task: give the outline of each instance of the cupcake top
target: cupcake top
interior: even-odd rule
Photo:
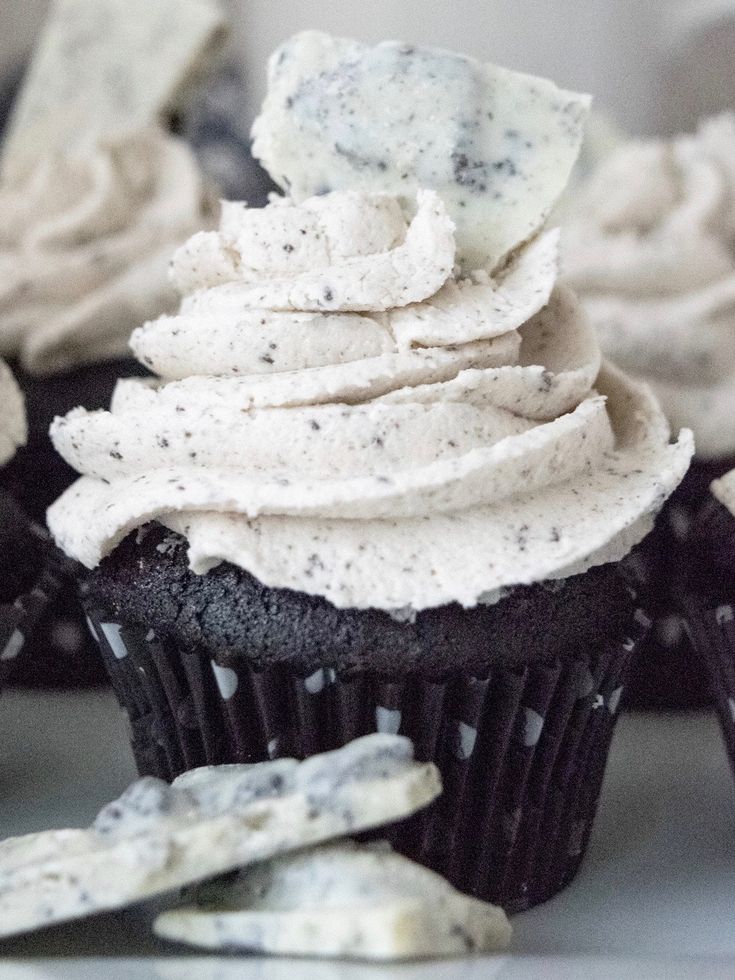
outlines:
[[[25,444],[27,439],[27,427],[25,405],[23,395],[10,369],[4,361],[0,360],[0,402],[3,406],[3,410],[0,416],[0,465],[6,464],[14,455],[17,449]]]
[[[601,366],[595,336],[572,293],[556,283],[556,232],[548,232],[522,247],[496,272],[454,277],[455,246],[452,221],[435,191],[421,191],[410,215],[393,196],[347,190],[296,203],[280,199],[264,210],[225,204],[219,231],[198,234],[174,256],[173,275],[184,296],[178,317],[162,317],[134,333],[135,355],[159,374],[160,384],[131,380],[119,383],[111,412],[74,411],[51,427],[55,447],[83,476],[49,511],[49,523],[61,547],[91,568],[135,527],[155,517],[189,538],[191,567],[202,573],[223,559],[247,569],[266,584],[324,595],[337,606],[422,609],[455,600],[467,606],[498,597],[503,587],[559,576],[623,556],[651,527],[654,514],[683,475],[691,454],[691,439],[670,445],[668,426],[648,390]]]
[[[0,353],[19,358],[26,369],[37,374],[57,373],[80,364],[124,355],[132,326],[175,305],[176,297],[165,275],[171,251],[208,220],[212,204],[191,150],[180,141],[151,126],[131,134],[96,138],[93,147],[47,154],[19,178],[0,184],[0,266],[3,284],[0,290]]]
[[[605,161],[578,194],[564,232],[563,269],[569,281],[579,294],[600,335],[603,351],[625,369],[651,383],[673,426],[692,426],[699,458],[714,459],[735,453],[735,422],[731,411],[735,397],[735,116],[727,114],[705,121],[696,133],[666,142],[636,142],[623,145]]]
[[[557,232],[528,233],[540,225],[563,187],[581,139],[580,100],[528,76],[516,76],[440,52],[385,44],[373,49],[308,34],[293,77],[321,105],[321,84],[343,93],[330,112],[309,113],[303,155],[278,135],[292,130],[288,113],[272,112],[273,91],[257,128],[259,141],[269,146],[271,173],[300,192],[262,209],[224,204],[219,231],[198,233],[173,257],[172,276],[184,298],[178,316],[159,318],[133,334],[132,350],[161,380],[120,382],[110,412],[75,411],[52,425],[54,446],[83,476],[48,512],[59,545],[91,568],[133,529],[155,518],[188,538],[190,566],[201,573],[226,559],[270,585],[323,596],[339,607],[420,610],[455,601],[467,606],[496,601],[507,587],[569,575],[624,556],[652,526],[654,515],[684,474],[692,453],[690,433],[671,445],[668,425],[649,391],[602,364],[594,333],[571,291],[557,283]],[[398,97],[399,138],[383,131],[378,166],[344,170],[344,145],[332,137],[346,116]],[[433,141],[425,126],[403,120],[403,104],[435,78],[452,87],[454,102],[439,103],[437,121],[452,121],[454,140]],[[452,159],[459,147],[484,177],[470,187],[454,173]],[[435,186],[399,194],[375,191],[376,172],[413,188],[425,175]],[[356,186],[302,199],[303,190],[320,180],[332,187],[349,179]],[[509,167],[491,164],[521,133],[523,148]],[[327,76],[314,50],[330,53],[333,74]],[[277,52],[271,65],[279,92],[282,56]],[[476,122],[482,106],[487,122],[502,118],[501,130]],[[355,92],[344,96],[343,60]],[[284,110],[295,105],[294,96],[282,93]]]

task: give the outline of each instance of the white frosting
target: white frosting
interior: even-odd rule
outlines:
[[[604,352],[628,371],[651,382],[674,429],[684,424],[694,429],[698,457],[717,458],[735,453],[735,278],[735,115],[728,114],[706,121],[695,134],[668,142],[628,143],[612,154],[577,196],[564,236],[564,271],[581,296],[599,332]]]
[[[431,802],[440,792],[439,774],[433,765],[414,763],[411,742],[397,735],[374,734],[300,763],[290,758],[262,764],[210,767],[186,773],[171,785],[148,776],[133,784],[120,799],[104,807],[90,829],[49,831],[0,841],[0,938],[130,905],[283,853],[402,819]]]
[[[193,153],[181,142],[152,127],[132,134],[98,139],[93,147],[69,153],[48,153],[23,175],[0,185],[0,273],[0,353],[20,359],[26,369],[39,374],[60,372],[79,364],[123,355],[131,329],[145,319],[175,305],[175,295],[165,275],[172,250],[207,220],[209,203]]]
[[[323,847],[263,863],[226,882],[217,882],[197,890],[196,905],[165,912],[156,919],[154,929],[159,936],[210,949],[243,950],[287,956],[319,956],[381,961],[416,959],[420,957],[459,956],[502,949],[508,945],[513,931],[502,909],[457,892],[444,878],[383,846],[360,846],[347,842]]]
[[[296,201],[330,190],[357,189],[413,197],[421,187],[438,190],[457,226],[458,257],[466,269],[495,268],[502,258],[539,230],[564,187],[579,151],[590,98],[561,90],[547,80],[517,73],[442,50],[384,42],[374,47],[312,31],[294,35],[272,55],[269,65],[269,91],[253,130],[253,152],[273,177]]]
[[[4,361],[0,360],[0,403],[3,407],[0,416],[0,465],[6,463],[14,456],[17,449],[25,444],[27,439],[27,426],[24,397],[11,371]]]
[[[193,364],[215,320],[217,377],[193,376],[157,385],[129,380],[119,387],[110,412],[74,411],[51,427],[58,452],[84,475],[49,511],[50,527],[62,548],[91,568],[134,528],[155,517],[189,538],[191,568],[202,573],[223,559],[241,565],[266,584],[321,594],[339,607],[424,608],[458,600],[467,607],[511,585],[541,580],[621,557],[651,527],[655,513],[682,477],[692,452],[688,434],[671,446],[667,424],[648,392],[601,366],[594,334],[570,291],[555,284],[556,233],[549,233],[520,250],[502,274],[455,282],[448,277],[453,258],[421,246],[406,267],[419,294],[398,290],[390,295],[406,304],[356,317],[354,313],[252,310],[259,289],[273,297],[272,282],[303,282],[303,295],[321,295],[323,275],[341,284],[334,294],[345,311],[366,294],[365,268],[404,248],[424,215],[422,240],[431,244],[448,234],[444,210],[434,194],[422,193],[412,221],[385,195],[337,192],[301,206],[280,202],[254,215],[241,207],[225,209],[220,231],[192,239],[174,270],[180,281],[197,287],[183,302],[181,315],[143,328],[132,341],[137,353],[171,379]],[[330,227],[321,263],[329,272],[310,271],[303,253],[281,247],[304,225],[308,257]],[[364,240],[348,229],[363,214],[370,232]],[[215,256],[226,256],[231,281],[224,283]],[[441,266],[446,283],[432,281]],[[319,212],[317,230],[307,223]]]

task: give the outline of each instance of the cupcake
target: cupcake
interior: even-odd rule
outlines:
[[[132,329],[143,320],[175,307],[176,299],[166,276],[171,251],[214,218],[214,197],[190,146],[169,133],[163,123],[174,110],[185,119],[184,94],[207,64],[223,30],[222,16],[209,2],[131,4],[115,0],[83,0],[78,4],[54,3],[13,110],[2,149],[0,192],[0,269],[4,270],[0,299],[0,354],[10,360],[27,400],[29,441],[2,473],[0,484],[18,499],[34,520],[44,524],[46,507],[74,480],[74,472],[56,456],[47,437],[51,419],[81,403],[100,408],[108,406],[117,377],[122,373],[145,373],[129,356],[127,341]],[[105,678],[72,594],[59,608],[56,634],[64,638],[64,657],[53,647],[26,661],[15,677],[30,684],[79,684]]]
[[[437,762],[446,790],[439,804],[392,835],[397,847],[476,895],[516,910],[544,900],[571,879],[586,847],[621,693],[646,624],[630,581],[629,560],[688,466],[692,451],[689,433],[672,443],[665,418],[648,390],[602,364],[595,335],[573,294],[557,281],[558,233],[540,229],[575,162],[587,100],[547,83],[439,51],[386,43],[373,48],[312,33],[295,37],[271,61],[271,90],[256,130],[268,170],[294,193],[260,209],[224,203],[218,231],[197,233],[173,258],[172,275],[183,297],[179,313],[147,323],[132,335],[131,349],[159,381],[121,380],[109,412],[73,411],[52,425],[53,445],[82,476],[48,511],[58,545],[91,570],[82,584],[85,604],[117,695],[130,718],[139,771],[169,777],[203,763],[310,755],[375,730],[410,736],[420,759]],[[393,100],[416,110],[413,125],[401,113],[370,152],[349,142],[377,132],[370,113]],[[465,136],[460,162],[431,140],[421,99],[437,107],[436,130]],[[294,81],[304,82],[312,131],[293,136]],[[348,65],[352,88],[334,104],[327,78],[341,78]],[[323,149],[344,119],[352,120],[333,157]],[[412,144],[416,172],[394,168]],[[282,67],[294,74],[283,92]]]
[[[54,643],[49,611],[62,595],[75,590],[70,572],[72,565],[53,546],[45,531],[31,521],[19,503],[5,491],[0,491],[0,550],[3,556],[3,565],[0,577],[0,688],[33,654],[34,649]],[[4,409],[0,422],[0,466],[6,465],[27,438],[26,420],[22,394],[7,365],[0,360],[0,396]]]
[[[630,692],[635,703],[663,707],[694,707],[707,702],[706,686],[694,660],[670,587],[679,566],[689,560],[686,542],[692,520],[707,497],[710,482],[735,466],[735,361],[731,352],[735,325],[735,115],[727,114],[705,121],[695,134],[664,142],[632,142],[621,147],[602,164],[576,198],[576,208],[565,229],[563,269],[598,330],[603,352],[629,373],[650,383],[673,427],[686,426],[693,428],[697,454],[688,475],[662,512],[643,566],[655,622],[650,644]]]
[[[735,769],[735,558],[735,470],[712,483],[711,494],[694,521],[687,540],[688,561],[680,566],[675,587],[687,632],[704,672],[710,696],[719,716],[728,754]]]

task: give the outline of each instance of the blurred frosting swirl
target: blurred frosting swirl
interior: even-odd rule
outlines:
[[[735,114],[724,114],[704,122],[696,133],[666,142],[635,142],[624,145],[601,165],[577,196],[563,236],[563,269],[597,327],[604,353],[626,370],[651,382],[673,427],[690,426],[694,431],[698,457],[712,459],[735,453],[735,144]]]
[[[92,146],[46,154],[32,169],[0,185],[0,271],[0,354],[18,358],[26,369],[37,374],[53,374],[87,363],[124,355],[131,330],[142,320],[174,307],[176,297],[165,275],[171,251],[208,220],[211,203],[193,155],[185,145],[154,126],[116,137],[98,137]]]
[[[224,559],[236,563],[267,584],[324,595],[337,606],[420,609],[456,600],[467,606],[499,597],[504,587],[561,576],[623,555],[650,529],[656,512],[680,480],[692,455],[689,434],[672,446],[667,425],[649,391],[602,365],[594,333],[571,291],[557,283],[558,233],[538,235],[495,270],[456,278],[454,226],[438,194],[424,189],[410,212],[392,195],[339,191],[298,204],[282,197],[263,210],[225,203],[219,231],[197,233],[174,257],[171,274],[184,297],[178,315],[161,317],[136,331],[130,343],[137,357],[158,374],[160,382],[120,381],[110,413],[75,410],[52,425],[52,440],[62,456],[84,476],[49,510],[49,523],[60,546],[91,568],[134,528],[154,518],[188,537],[192,569],[202,573]]]

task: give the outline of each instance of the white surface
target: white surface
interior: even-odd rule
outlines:
[[[0,979],[25,980],[50,977],[185,980],[379,980],[392,977],[402,980],[516,980],[520,978],[639,978],[643,980],[735,977],[735,791],[714,717],[707,714],[684,716],[623,716],[614,747],[599,816],[586,862],[574,883],[549,904],[515,917],[512,955],[396,969],[298,961],[188,956],[149,935],[146,922],[151,909],[114,914],[7,942],[0,949]],[[123,719],[109,694],[30,695],[6,692],[0,702],[0,836],[90,822],[99,806],[116,796],[134,776]]]

